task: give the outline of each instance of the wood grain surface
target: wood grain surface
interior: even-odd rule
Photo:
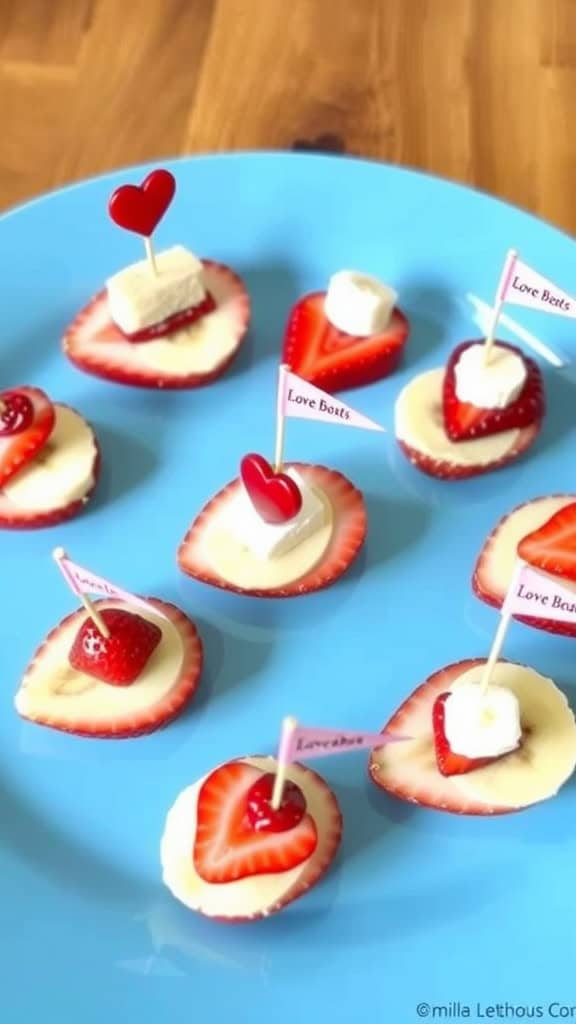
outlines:
[[[572,200],[576,176],[576,0],[0,0],[0,113],[3,125],[0,158],[0,209],[43,191],[121,165],[183,153],[246,149],[332,148],[419,168],[484,189],[512,201],[572,232],[576,231],[576,203]]]

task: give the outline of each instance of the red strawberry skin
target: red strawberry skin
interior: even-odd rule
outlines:
[[[162,636],[161,630],[153,623],[142,617],[125,609],[113,608],[102,611],[101,617],[110,634],[106,639],[90,617],[85,620],[79,630],[69,655],[70,663],[75,669],[112,685],[124,686],[132,684],[137,680],[160,641]]]
[[[315,292],[302,297],[291,312],[286,329],[283,347],[283,361],[296,373],[329,393],[370,384],[392,373],[398,365],[408,338],[410,327],[406,317],[397,307],[393,312],[389,326],[385,331],[367,338],[348,335],[332,325],[324,313],[325,292]]]
[[[180,714],[196,693],[203,667],[203,649],[201,639],[194,623],[176,606],[155,598],[147,597],[146,600],[166,616],[179,631],[184,647],[183,661],[178,678],[169,693],[158,703],[146,710],[137,712],[129,721],[125,718],[111,718],[107,721],[99,721],[96,725],[88,719],[79,716],[77,720],[64,723],[54,718],[47,719],[27,716],[30,721],[60,731],[87,738],[116,739],[132,738],[151,733],[166,725]],[[85,615],[83,607],[68,616],[50,632],[35,653],[23,679],[23,684],[35,664],[46,655],[52,642],[56,640],[62,630],[76,619],[79,627]],[[115,603],[107,600],[100,600],[93,602],[98,609],[104,604],[108,606]],[[124,607],[120,602],[116,602],[117,607]]]
[[[471,346],[481,343],[482,339],[464,342],[455,349],[449,359],[444,380],[443,399],[444,424],[447,435],[453,441],[460,441],[489,436],[509,430],[525,428],[541,422],[545,414],[545,402],[543,380],[538,364],[516,347],[498,340],[497,345],[521,357],[527,369],[527,378],[522,391],[516,400],[503,409],[483,409],[459,400],[456,394],[455,366],[463,352]]]
[[[518,547],[518,556],[536,568],[576,583],[576,501],[560,510],[538,529],[523,538]]]
[[[514,447],[503,457],[493,462],[480,465],[460,465],[444,460],[437,460],[400,440],[396,439],[400,449],[406,457],[415,467],[428,476],[447,481],[456,481],[470,478],[503,468],[520,457],[532,446],[540,431],[541,423],[537,423],[522,430]]]
[[[384,727],[382,731],[393,735],[414,737],[414,758],[421,758],[418,769],[414,769],[408,742],[389,745],[372,751],[369,762],[369,774],[373,782],[392,796],[413,804],[458,815],[481,816],[494,816],[516,812],[520,808],[497,807],[464,797],[451,778],[445,776],[438,770],[433,741],[432,711],[437,698],[448,691],[457,678],[469,670],[486,664],[486,659],[469,659],[448,665],[432,675],[407,698]],[[386,756],[396,756],[395,748],[403,754],[404,749],[410,760],[397,766],[395,761],[387,763]],[[422,761],[422,749],[426,752]]]
[[[174,332],[192,324],[216,308],[216,303],[208,292],[203,301],[195,306],[181,311],[167,318],[162,322],[132,333],[122,332],[127,340],[134,342],[144,342],[167,336]]]
[[[15,530],[28,530],[45,528],[67,522],[81,513],[91,498],[97,486],[101,469],[101,451],[95,434],[93,440],[95,452],[92,473],[93,484],[89,491],[81,498],[65,505],[41,512],[22,509],[13,504],[0,488],[0,529]],[[64,404],[58,403],[59,407]]]
[[[196,833],[193,856],[195,868],[202,879],[210,884],[226,884],[248,877],[285,872],[311,858],[317,846],[318,838],[313,818],[306,814],[293,828],[278,832],[256,831],[248,817],[248,803],[250,790],[261,780],[262,774],[256,767],[236,760],[221,766],[211,773],[203,783],[198,796]]]
[[[231,499],[241,484],[238,480],[231,482],[206,505],[192,524],[178,550],[178,565],[184,573],[200,581],[224,590],[259,597],[282,598],[302,596],[325,588],[331,585],[345,573],[359,553],[364,543],[367,530],[367,516],[362,494],[342,474],[323,467],[300,463],[289,463],[309,484],[324,492],[332,503],[334,514],[334,530],[331,542],[321,562],[299,580],[273,590],[241,589],[215,573],[203,556],[201,550],[202,535],[209,520],[223,502]]]
[[[37,388],[29,387],[18,387],[4,393],[8,397],[15,392],[25,397],[31,402],[34,412],[32,423],[20,432],[6,436],[0,436],[0,488],[38,453],[49,438],[55,424],[55,413],[53,405],[44,392]]]
[[[113,322],[107,312],[107,298],[105,289],[98,293],[77,315],[65,333],[62,343],[65,354],[77,368],[96,377],[127,386],[173,390],[189,389],[211,383],[222,375],[234,360],[248,331],[251,315],[251,305],[249,296],[243,281],[226,265],[203,259],[206,285],[218,308],[224,300],[233,306],[236,332],[236,346],[227,357],[210,372],[181,375],[160,372],[142,362],[134,361],[133,357],[138,348],[133,339],[128,339]],[[132,354],[126,362],[119,362],[108,357],[106,345],[111,342],[124,342],[127,347],[126,352]]]
[[[505,595],[493,589],[490,582],[490,564],[492,556],[491,552],[497,535],[510,518],[534,502],[528,502],[517,507],[501,519],[496,525],[487,539],[477,559],[472,576],[472,590],[479,599],[490,606],[498,609],[502,607]],[[556,635],[576,638],[576,624],[528,616],[514,616],[515,620],[525,625]],[[575,495],[555,495],[560,498],[565,497],[567,505],[575,500]]]
[[[451,693],[447,692],[439,695],[435,700],[432,711],[432,720],[437,766],[441,774],[447,777],[468,773],[491,763],[497,759],[488,757],[480,758],[470,758],[454,752],[450,747],[445,731],[445,704]]]

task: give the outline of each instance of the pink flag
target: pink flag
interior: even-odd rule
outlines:
[[[543,573],[526,564],[520,563],[508,591],[502,610],[502,614],[529,616],[567,622],[576,622],[576,589],[572,590]]]
[[[58,549],[54,554],[55,560],[72,591],[80,597],[84,594],[97,594],[106,597],[121,600],[135,607],[164,618],[161,612],[153,605],[133,594],[118,587],[114,584],[75,563]]]
[[[503,272],[499,300],[503,302],[536,309],[545,312],[571,318],[576,318],[576,299],[565,292],[555,284],[521,261],[515,253],[510,253]]]
[[[341,401],[288,370],[288,368],[282,368],[279,390],[279,410],[282,416],[315,420],[376,431],[384,431],[384,427],[353,409]]]
[[[388,735],[384,733],[377,733],[319,728],[311,728],[298,726],[289,733],[288,749],[279,753],[288,761],[341,754],[354,750],[377,748],[391,742],[402,742],[410,737]]]

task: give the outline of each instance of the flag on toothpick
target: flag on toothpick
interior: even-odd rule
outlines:
[[[520,563],[507,593],[502,609],[502,614],[513,616],[520,615],[566,622],[576,623],[576,590],[570,589],[550,576],[525,563]]]
[[[522,261],[515,252],[509,252],[502,279],[500,298],[502,303],[508,303],[535,309],[551,314],[572,318],[576,318],[576,299],[564,291],[558,286]]]
[[[287,417],[308,419],[376,431],[384,431],[384,427],[357,411],[338,399],[293,373],[286,367],[282,367],[279,386],[279,399],[282,415]]]
[[[164,617],[157,607],[130,592],[124,590],[102,577],[96,575],[73,561],[60,549],[56,549],[54,556],[55,560],[71,590],[81,599],[85,596],[95,594],[114,599],[120,600],[149,613],[159,616]]]

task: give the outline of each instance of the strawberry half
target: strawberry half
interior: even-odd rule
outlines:
[[[110,318],[106,290],[99,292],[75,318],[63,338],[63,349],[68,358],[80,369],[95,376],[126,385],[162,389],[186,389],[206,384],[220,376],[234,359],[247,332],[251,313],[249,296],[241,279],[227,266],[211,261],[203,260],[205,285],[215,303],[215,309],[187,328],[195,344],[178,346],[178,341],[174,341],[174,350],[170,355],[170,369],[166,369],[166,359],[161,359],[157,366],[154,362],[154,346],[178,338],[177,332],[169,337],[138,343],[124,335]]]
[[[576,501],[558,511],[540,527],[523,538],[518,545],[518,556],[536,568],[576,583]]]
[[[158,626],[141,616],[126,609],[110,608],[102,612],[101,618],[110,635],[106,638],[93,620],[88,617],[82,624],[77,634],[69,655],[70,664],[78,671],[113,685],[126,686],[134,683],[139,677],[162,638],[162,632]]]
[[[77,411],[61,403],[55,403],[51,410],[55,420],[50,436],[43,446],[21,469],[21,475],[28,475],[38,471],[38,487],[42,493],[42,506],[27,507],[17,502],[13,494],[21,477],[16,473],[0,491],[0,529],[38,529],[60,524],[76,516],[85,508],[95,489],[100,475],[101,455],[97,439],[91,427]],[[71,436],[76,437],[76,429],[85,433],[86,446],[76,445],[76,467],[78,490],[84,485],[84,492],[81,497],[67,498],[65,494],[59,494],[57,484],[58,463],[62,460],[65,487],[70,487],[70,475],[66,449]],[[56,493],[51,497],[47,483],[55,487]],[[75,434],[70,434],[70,424],[75,423]],[[84,454],[83,461],[78,460],[81,449]]]
[[[555,520],[558,525],[558,515],[564,523],[564,510],[574,508],[576,504],[576,495],[561,495],[540,497],[517,507],[498,522],[483,545],[473,571],[472,584],[475,595],[486,603],[497,608],[501,607],[511,581],[518,554],[538,568],[545,568],[535,560],[553,560],[549,563],[572,571],[573,554],[566,550],[566,540],[570,538],[573,512],[568,513],[569,534],[564,536],[564,531],[548,535],[547,525]],[[515,615],[516,620],[537,629],[560,635],[576,638],[576,624],[549,619]],[[545,545],[541,546],[543,532]]]
[[[278,912],[306,893],[321,880],[337,854],[342,836],[342,816],[335,796],[321,776],[301,764],[293,763],[288,766],[287,783],[301,794],[305,802],[304,813],[299,812],[293,822],[274,822],[283,825],[281,831],[255,830],[243,846],[242,828],[240,846],[231,838],[232,845],[226,850],[228,832],[235,821],[240,824],[244,812],[249,814],[255,791],[266,785],[266,776],[277,771],[275,758],[259,756],[238,759],[223,765],[204,779],[182,791],[169,811],[161,844],[163,879],[175,897],[191,909],[213,919],[234,923],[259,919]],[[261,887],[253,868],[264,870]],[[202,791],[202,831],[199,810]],[[239,879],[226,881],[231,871]],[[253,859],[246,856],[253,844]],[[205,881],[205,876],[223,881]]]
[[[315,823],[308,813],[292,828],[274,832],[257,830],[251,823],[248,816],[248,807],[250,792],[263,776],[257,768],[237,760],[221,766],[211,773],[202,784],[198,798],[196,835],[193,855],[195,868],[204,881],[214,884],[234,882],[247,877],[285,872],[298,866],[311,857],[316,848],[318,840]]]
[[[393,311],[389,327],[381,333],[365,337],[349,335],[336,328],[327,318],[324,311],[325,292],[315,292],[302,297],[292,310],[287,324],[283,348],[283,360],[295,373],[329,393],[369,384],[390,374],[398,364],[409,335],[409,323],[405,315],[397,308]]]
[[[458,787],[454,780],[440,772],[437,764],[432,723],[433,709],[438,698],[447,692],[459,676],[471,669],[485,664],[485,659],[472,659],[449,665],[432,675],[408,697],[392,717],[382,731],[393,735],[414,737],[402,743],[391,743],[372,751],[369,764],[369,773],[374,783],[397,798],[426,807],[462,815],[493,815],[513,812],[516,808],[490,805],[468,797]]]
[[[0,487],[18,472],[44,446],[52,431],[55,420],[54,406],[42,390],[32,387],[21,387],[0,392]]]
[[[527,356],[518,347],[499,341],[497,345],[519,356],[523,361],[527,371],[526,381],[520,395],[506,407],[486,409],[459,400],[456,393],[455,367],[462,353],[471,346],[481,343],[481,339],[463,342],[455,349],[449,358],[444,379],[443,398],[444,427],[448,436],[452,441],[461,441],[490,436],[509,430],[525,428],[541,422],[545,414],[545,402],[543,382],[541,372],[536,362]]]
[[[491,763],[499,758],[484,757],[470,758],[452,751],[445,732],[445,704],[451,693],[447,692],[439,695],[434,702],[432,710],[432,722],[436,759],[438,769],[443,776],[449,777],[455,775],[465,774]]]
[[[169,621],[155,620],[159,628],[178,638],[181,645],[181,653],[160,644],[149,663],[149,669],[156,665],[154,674],[144,674],[144,683],[135,682],[132,686],[112,686],[81,674],[71,667],[68,658],[70,650],[87,613],[83,608],[66,617],[46,638],[34,655],[26,671],[15,699],[16,710],[25,719],[57,730],[87,737],[111,738],[128,738],[152,732],[163,726],[178,715],[195,694],[202,669],[203,657],[201,641],[196,627],[178,607],[155,598],[146,598],[148,602],[165,615]],[[98,610],[127,608],[123,602],[107,600],[94,601]],[[91,699],[97,687],[101,691],[96,702]],[[165,669],[159,672],[162,657],[166,657]]]
[[[239,479],[230,483],[207,504],[193,523],[178,550],[178,565],[183,572],[200,581],[229,591],[263,597],[294,597],[320,590],[330,586],[345,573],[358,554],[365,540],[367,525],[366,511],[362,495],[341,473],[323,467],[300,463],[288,464],[297,471],[310,486],[325,494],[332,506],[333,518],[333,534],[321,561],[299,579],[273,589],[241,588],[218,574],[206,556],[204,540],[213,516],[221,513],[226,503],[235,498],[241,485]]]

